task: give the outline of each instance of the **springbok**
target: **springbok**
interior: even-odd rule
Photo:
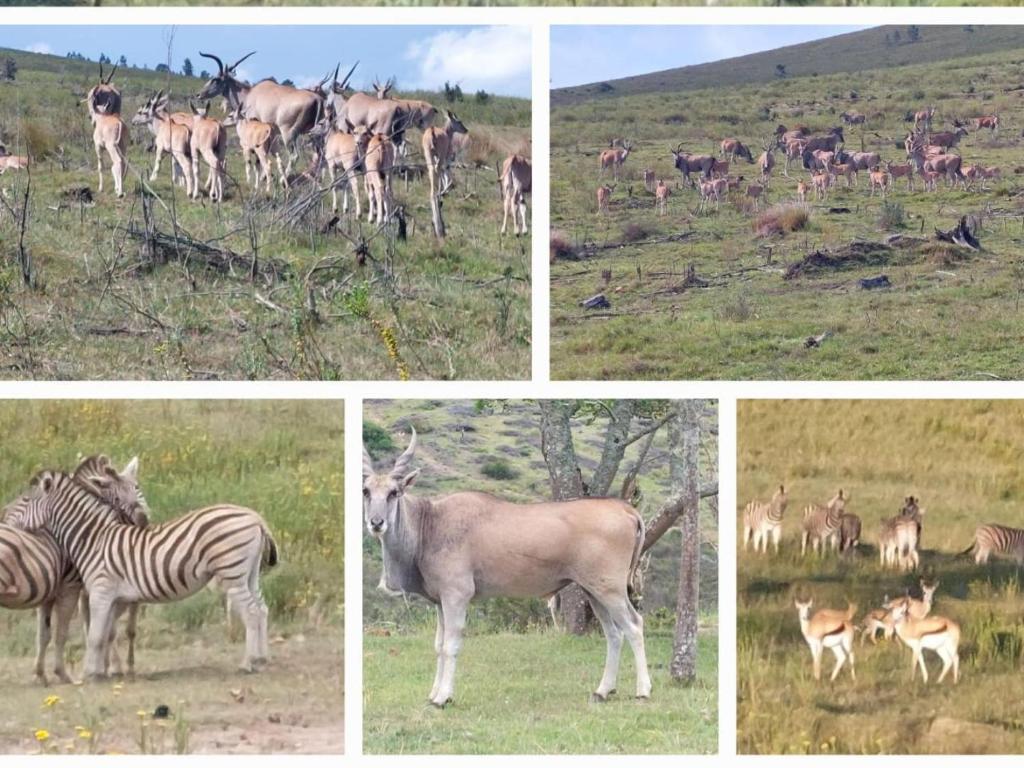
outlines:
[[[655,190],[656,204],[659,214],[664,215],[667,211],[667,205],[671,192],[669,187],[665,184],[664,180],[658,180]]]
[[[702,212],[706,210],[708,204],[712,198],[714,198],[716,211],[718,210],[721,198],[727,191],[728,183],[726,179],[714,179],[706,181],[699,181],[700,205],[699,203],[698,212]]]
[[[853,649],[854,627],[851,622],[857,607],[852,604],[846,612],[823,610],[818,611],[812,616],[809,611],[814,601],[810,599],[806,601],[795,600],[795,605],[797,609],[802,633],[812,655],[813,672],[815,680],[821,680],[821,658],[825,649],[831,649],[836,659],[836,664],[829,680],[835,681],[844,664],[848,661],[852,680],[856,681]]]
[[[797,200],[801,203],[805,203],[808,190],[808,186],[803,180],[799,180],[797,184]]]
[[[391,175],[395,161],[395,145],[388,135],[373,134],[368,141],[364,163],[365,167],[365,184],[368,203],[368,222],[375,222],[379,225],[385,224],[390,217],[392,210],[391,187]],[[434,177],[432,172],[430,181],[432,191],[434,188]]]
[[[914,112],[914,125],[915,129],[920,129],[922,128],[927,131],[930,131],[932,122],[936,112],[936,108],[933,106]]]
[[[245,170],[246,180],[254,189],[258,189],[261,180],[265,181],[266,193],[271,193],[271,181],[272,173],[270,161],[270,154],[275,158],[280,183],[282,187],[288,187],[288,181],[283,168],[280,155],[281,145],[280,134],[276,125],[242,117],[241,108],[237,108],[221,121],[225,127],[235,127],[242,153]],[[250,165],[254,167],[250,177]]]
[[[228,101],[227,111],[232,112],[240,107],[243,117],[275,125],[280,133],[282,143],[289,153],[284,175],[290,175],[292,163],[297,152],[296,145],[298,137],[309,132],[316,126],[324,112],[325,98],[321,93],[279,84],[271,80],[264,80],[252,85],[237,79],[236,68],[256,51],[247,54],[230,66],[226,66],[216,55],[201,52],[200,55],[216,62],[218,66],[218,73],[208,80],[196,97],[200,102],[220,96]]]
[[[880,191],[881,197],[885,197],[891,182],[891,178],[887,172],[877,168],[869,172],[870,197],[874,195],[876,188]]]
[[[813,173],[811,179],[815,194],[817,200],[824,201],[827,197],[829,189],[833,186],[834,177],[828,169]]]
[[[191,125],[185,125],[173,120],[167,110],[169,95],[161,91],[156,92],[136,113],[131,119],[132,125],[146,125],[154,136],[155,150],[154,167],[149,177],[150,181],[156,181],[164,153],[170,154],[173,162],[184,176],[187,197],[192,195],[193,175],[191,153],[192,131]]]
[[[613,178],[617,180],[623,165],[632,150],[632,143],[627,141],[623,143],[622,148],[609,149],[603,150],[600,155],[600,171],[601,177],[610,168],[613,174]]]
[[[739,157],[745,159],[751,164],[755,162],[750,149],[742,143],[739,139],[733,138],[727,138],[721,141],[719,156],[724,157],[733,162]]]
[[[975,118],[973,118],[972,123],[976,131],[987,128],[994,133],[998,133],[1000,122],[1000,117],[996,114],[991,115],[986,115]]]
[[[532,163],[530,159],[518,154],[512,154],[507,157],[502,166],[499,178],[503,199],[503,219],[501,234],[505,235],[508,216],[512,213],[515,235],[528,234],[526,195],[532,193]]]
[[[97,160],[98,182],[98,191],[103,192],[103,168],[102,155],[105,150],[111,161],[111,172],[117,197],[124,197],[123,182],[127,169],[127,154],[128,131],[121,118],[121,93],[110,83],[118,66],[113,67],[104,79],[102,62],[100,68],[100,82],[89,90],[84,100],[87,106],[94,129],[93,134],[94,148]]]
[[[443,127],[432,126],[424,131],[422,137],[422,146],[428,172],[431,194],[440,197],[452,186],[452,181],[449,168],[452,155],[452,139],[455,134],[468,134],[468,130],[453,112],[446,110],[446,119]]]
[[[913,164],[909,163],[903,164],[896,164],[890,160],[886,162],[886,169],[895,184],[896,179],[905,177],[907,180],[907,187],[909,192],[914,192],[914,169]]]
[[[611,195],[614,189],[615,185],[602,185],[597,188],[597,207],[598,213],[608,213]]]
[[[748,199],[752,199],[754,203],[754,210],[755,212],[759,211],[759,206],[762,199],[766,200],[767,187],[765,185],[754,183],[750,183],[747,187],[745,195]]]
[[[648,699],[652,689],[645,653],[642,617],[631,604],[628,592],[641,555],[645,532],[644,520],[632,506],[619,499],[589,498],[563,502],[511,503],[482,492],[458,492],[436,499],[416,498],[408,492],[420,471],[412,469],[417,437],[413,430],[408,448],[398,457],[389,473],[377,473],[365,448],[363,454],[363,505],[366,530],[382,544],[383,568],[380,586],[391,593],[418,594],[437,606],[436,672],[429,700],[439,708],[453,700],[456,662],[462,643],[468,605],[472,600],[496,597],[548,597],[574,582],[586,593],[607,639],[607,663],[592,700],[604,702],[615,689],[623,637],[629,642],[635,657],[637,698]]]
[[[223,180],[227,147],[227,132],[225,126],[219,121],[208,117],[210,105],[209,101],[197,107],[190,100],[189,105],[193,115],[191,150],[194,179],[193,186],[193,197],[198,198],[200,194],[199,180],[200,172],[200,156],[209,168],[206,188],[207,193],[212,201],[219,201],[223,199]]]
[[[919,667],[924,683],[928,683],[928,676],[922,650],[933,650],[943,662],[943,667],[937,681],[940,685],[947,673],[951,670],[954,684],[959,682],[959,658],[958,649],[961,632],[959,624],[951,619],[936,615],[931,615],[921,619],[915,619],[910,614],[910,598],[903,598],[896,603],[892,609],[892,616],[897,636],[912,650],[911,681],[916,677],[916,667]]]

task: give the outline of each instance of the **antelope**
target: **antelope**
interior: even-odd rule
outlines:
[[[442,196],[452,185],[449,166],[451,158],[452,139],[455,134],[468,134],[468,130],[453,112],[446,110],[446,120],[443,128],[431,127],[424,131],[422,137],[422,147],[427,166],[430,187],[432,195]]]
[[[846,184],[846,189],[856,185],[857,173],[857,166],[851,162],[841,164],[837,162],[833,162],[830,170],[835,177],[844,177]]]
[[[962,159],[959,155],[953,154],[947,155],[934,155],[923,161],[923,166],[924,170],[937,172],[945,175],[948,186],[955,187],[958,183],[965,187],[967,186],[961,169]]]
[[[366,193],[368,201],[368,222],[384,225],[392,213],[391,187],[391,175],[395,160],[395,146],[390,137],[382,134],[373,134],[369,139],[364,160]],[[435,192],[435,170],[429,165],[430,159],[428,154],[428,169],[432,194],[442,195],[443,191]]]
[[[834,152],[839,144],[845,141],[842,128],[837,126],[832,128],[826,136],[809,137],[806,141],[805,153],[807,151],[813,152],[817,150],[822,150]]]
[[[907,179],[908,191],[914,192],[914,169],[913,164],[909,163],[896,165],[892,160],[886,162],[886,169],[895,184],[896,179],[905,177]]]
[[[373,81],[374,94],[358,92],[346,98],[345,92],[350,74],[340,85],[336,80],[332,85],[332,94],[330,102],[335,111],[337,125],[344,125],[346,121],[354,127],[365,127],[368,131],[389,137],[395,145],[405,152],[405,130],[413,124],[425,131],[432,126],[437,110],[425,102],[391,99],[390,94],[395,82],[391,78],[383,84]]]
[[[777,145],[781,148],[785,146],[792,141],[797,140],[802,140],[810,135],[810,129],[805,126],[799,126],[792,130],[788,129],[783,125],[778,125],[776,129],[775,134],[777,141]]]
[[[816,612],[813,616],[809,613],[814,600],[805,601],[795,600],[802,634],[810,649],[815,680],[821,680],[821,657],[825,649],[831,650],[836,657],[836,665],[830,677],[830,681],[835,681],[845,663],[849,661],[851,680],[856,680],[854,664],[853,642],[854,628],[851,622],[856,609],[852,604],[846,612],[823,610]]]
[[[914,113],[914,125],[916,130],[922,127],[926,130],[930,131],[932,122],[937,108],[933,106],[920,110]]]
[[[331,119],[324,117],[314,134],[322,138],[321,153],[325,168],[329,176],[332,195],[332,212],[338,212],[338,186],[336,170],[340,167],[344,176],[342,186],[343,195],[342,212],[347,215],[349,204],[349,192],[355,200],[355,216],[361,219],[362,213],[359,174],[365,171],[365,160],[371,136],[364,128],[355,129],[349,124],[345,123],[345,130],[336,130]]]
[[[744,176],[740,175],[735,178],[727,178],[727,192],[733,192],[738,191],[740,187],[744,181]]]
[[[643,174],[644,188],[649,192],[653,193],[655,188],[656,175],[654,170],[650,169],[644,169]]]
[[[785,162],[783,174],[788,177],[789,171],[790,163],[794,161],[801,161],[808,142],[804,139],[795,139],[788,142],[783,146],[785,157]]]
[[[1001,176],[1001,171],[999,167],[987,167],[979,165],[972,165],[961,168],[965,180],[976,181],[980,181],[982,190],[986,189],[985,182],[990,179],[999,179]]]
[[[659,214],[663,214],[667,213],[667,207],[668,199],[670,196],[670,190],[663,180],[658,180],[655,190],[656,204]]]
[[[272,154],[276,162],[281,187],[288,187],[288,181],[283,169],[280,154],[280,133],[275,125],[257,120],[244,118],[239,107],[221,121],[225,127],[235,127],[242,153],[245,170],[246,180],[254,189],[258,189],[261,179],[265,181],[266,193],[271,193],[271,166],[269,158]],[[250,178],[250,165],[254,167]]]
[[[724,179],[715,179],[707,181],[700,181],[700,195],[701,199],[698,212],[706,210],[707,203],[714,197],[716,206],[716,210],[718,210],[722,195],[727,192],[728,182]]]
[[[189,105],[193,115],[191,150],[194,179],[193,186],[193,198],[199,198],[200,156],[209,168],[206,189],[211,201],[220,201],[223,197],[223,180],[227,147],[227,131],[221,122],[208,117],[210,105],[209,100],[197,108],[190,100]]]
[[[290,175],[292,164],[297,153],[296,143],[299,136],[309,133],[318,123],[324,113],[326,100],[322,93],[279,84],[271,80],[263,80],[253,85],[239,80],[236,76],[237,67],[256,52],[247,54],[230,66],[226,66],[221,59],[212,54],[200,52],[201,56],[215,61],[218,66],[218,73],[208,80],[196,97],[200,102],[220,96],[228,102],[227,111],[232,112],[239,108],[244,117],[275,125],[280,133],[281,141],[288,153],[285,175]],[[341,85],[342,90],[354,70],[354,66]]]
[[[597,188],[597,203],[598,213],[608,213],[610,199],[615,185],[603,185]]]
[[[9,155],[5,147],[0,147],[3,150],[0,153],[0,176],[7,170],[19,170],[28,168],[30,159],[26,156]]]
[[[968,135],[967,129],[959,125],[954,131],[947,131],[928,135],[929,144],[948,150],[958,145],[961,138]]]
[[[972,121],[975,131],[980,130],[983,128],[988,128],[990,132],[997,133],[999,129],[1000,119],[996,113],[992,115],[986,115],[975,118]]]
[[[525,196],[532,191],[532,164],[530,159],[520,155],[514,154],[507,157],[503,164],[500,177],[503,192],[504,214],[501,234],[505,234],[508,215],[512,213],[514,229],[517,236],[528,232],[527,221],[527,210]]]
[[[905,500],[905,504],[897,516],[890,518],[883,518],[880,525],[879,542],[880,564],[884,566],[897,566],[905,570],[915,569],[919,564],[918,547],[922,530],[922,520],[925,510],[919,507],[918,500],[911,496]],[[929,181],[924,175],[927,190]]]
[[[916,677],[916,667],[920,668],[923,681],[927,684],[928,676],[923,654],[925,649],[934,651],[943,662],[943,667],[937,681],[940,685],[947,673],[951,670],[954,684],[959,682],[959,659],[958,648],[961,634],[959,624],[948,618],[936,615],[931,615],[921,619],[915,619],[910,614],[910,601],[908,597],[898,601],[892,609],[892,616],[897,636],[912,650],[911,681]]]
[[[839,117],[846,125],[864,125],[866,122],[866,117],[864,114],[854,111],[848,111],[840,114]]]
[[[746,159],[748,163],[753,164],[754,160],[749,148],[744,145],[740,140],[733,138],[726,138],[721,142],[719,156],[727,158],[730,162],[735,161],[736,157]]]
[[[164,153],[170,154],[173,162],[182,171],[185,180],[186,196],[192,196],[193,177],[191,153],[192,131],[191,125],[185,125],[174,121],[167,111],[169,96],[162,91],[155,92],[130,120],[133,125],[146,125],[154,136],[156,153],[153,169],[149,177],[149,181],[156,181]]]
[[[623,142],[622,148],[611,149],[607,149],[601,152],[600,156],[601,172],[602,177],[609,168],[612,170],[613,178],[617,180],[622,167],[631,152],[632,146],[631,142]]]
[[[726,177],[729,175],[730,161],[725,161],[715,160],[711,167],[711,178],[717,178]]]
[[[805,170],[824,170],[831,166],[835,158],[835,150],[812,150],[808,149],[804,151],[803,162]]]
[[[824,201],[827,197],[828,191],[832,185],[834,178],[832,174],[827,170],[823,170],[812,175],[812,183],[815,193],[816,200]]]
[[[808,189],[807,184],[803,180],[799,180],[797,184],[797,200],[801,203],[805,203]]]
[[[870,196],[873,196],[876,188],[880,191],[881,196],[884,198],[891,181],[889,174],[876,168],[869,173]]]
[[[853,164],[857,171],[868,171],[881,164],[881,158],[878,152],[855,152],[849,155],[849,159],[845,161]]]
[[[711,178],[711,170],[714,166],[715,158],[709,155],[694,155],[683,151],[681,142],[676,149],[669,149],[674,158],[674,167],[679,170],[684,180],[689,186],[694,187],[694,183],[690,178],[690,173],[699,173],[706,180]]]
[[[124,197],[123,182],[127,169],[127,151],[128,131],[121,119],[121,93],[110,83],[118,66],[113,67],[104,79],[102,62],[100,68],[100,82],[89,91],[84,100],[87,106],[94,127],[93,140],[97,163],[99,193],[103,191],[103,171],[102,154],[105,150],[111,161],[111,172],[117,197]]]
[[[936,171],[928,170],[921,170],[919,174],[922,178],[924,185],[924,191],[928,192],[929,191],[933,192],[937,190],[936,182],[944,175]]]
[[[765,198],[767,188],[765,185],[754,183],[750,183],[747,187],[745,194],[747,198],[753,199],[755,212],[759,210],[760,201]]]
[[[757,162],[761,178],[763,182],[767,187],[770,183],[770,179],[772,171],[775,167],[774,148],[766,138],[762,141],[763,151],[759,157]]]

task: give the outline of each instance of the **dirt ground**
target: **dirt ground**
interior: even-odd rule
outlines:
[[[137,678],[86,684],[49,684],[46,688],[33,681],[31,656],[0,656],[0,753],[162,753],[247,754],[293,753],[322,754],[343,752],[343,639],[340,627],[273,637],[270,666],[259,674],[246,674],[237,669],[243,650],[243,640],[229,641],[222,626],[190,634],[187,643],[176,648],[152,649],[140,643],[137,652]],[[161,704],[170,708],[169,719],[152,717]],[[71,674],[81,671],[79,663]]]

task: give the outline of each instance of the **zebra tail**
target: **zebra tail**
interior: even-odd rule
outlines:
[[[267,568],[271,568],[277,565],[279,561],[279,553],[276,543],[268,529],[264,528],[264,542],[263,563]]]

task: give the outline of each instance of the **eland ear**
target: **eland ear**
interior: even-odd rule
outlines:
[[[129,462],[122,471],[122,475],[127,478],[133,480],[137,479],[139,464],[139,460],[138,456],[134,456]]]
[[[403,489],[403,490],[414,485],[416,479],[420,472],[420,469],[417,469],[399,479],[399,483]]]

